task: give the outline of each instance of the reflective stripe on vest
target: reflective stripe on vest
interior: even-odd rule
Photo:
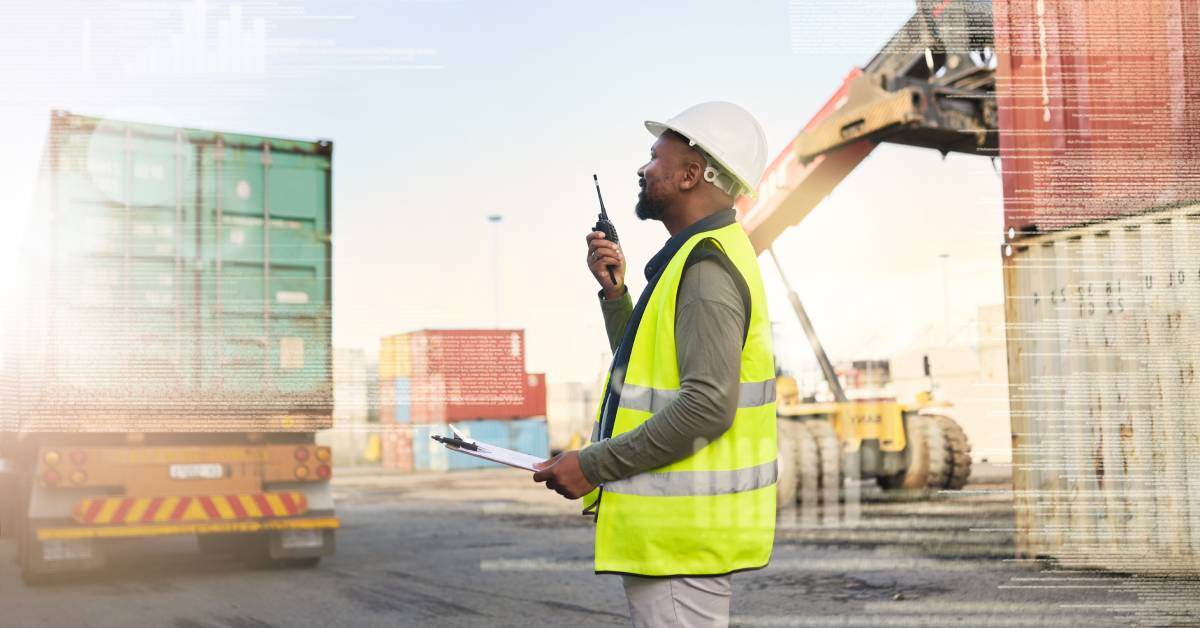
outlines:
[[[627,409],[658,413],[678,397],[680,391],[647,387],[625,383],[618,407]],[[748,408],[761,406],[775,401],[775,378],[765,381],[740,383],[738,408]]]
[[[675,497],[680,496],[715,495],[743,492],[770,486],[777,481],[777,463],[773,461],[742,469],[719,471],[693,471],[647,472],[622,480],[605,483],[605,492],[632,495]]]

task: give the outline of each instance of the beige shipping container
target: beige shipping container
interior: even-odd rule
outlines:
[[[410,347],[410,333],[403,333],[382,338],[378,366],[380,380],[386,381],[395,379],[399,377],[412,377],[412,355]]]
[[[579,448],[588,443],[593,429],[600,400],[601,383],[558,382],[547,385],[547,406],[546,411],[551,452],[556,452]]]
[[[1156,211],[1014,242],[1003,249],[1018,552],[1024,557],[1053,556],[1065,564],[1144,572],[1200,572],[1200,388],[1197,359],[1200,342],[1200,204]]]

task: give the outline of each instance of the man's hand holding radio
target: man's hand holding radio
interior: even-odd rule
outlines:
[[[588,268],[601,286],[606,300],[617,299],[625,293],[624,278],[626,268],[625,261],[619,244],[606,239],[604,233],[599,231],[592,231],[585,237],[588,244],[588,255],[587,260]]]

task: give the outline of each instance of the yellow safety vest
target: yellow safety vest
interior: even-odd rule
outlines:
[[[584,498],[585,512],[596,513],[595,571],[653,576],[682,575],[716,575],[766,566],[771,556],[775,524],[776,436],[775,375],[770,326],[757,258],[747,236],[730,212],[704,220],[700,230],[662,251],[671,258],[650,281],[633,314],[607,380],[593,440],[610,437],[635,429],[678,396],[680,385],[674,329],[677,291],[690,255],[700,242],[713,241],[740,275],[749,291],[749,323],[741,356],[740,397],[732,427],[713,442],[697,441],[695,454],[668,465],[618,481],[608,482]]]

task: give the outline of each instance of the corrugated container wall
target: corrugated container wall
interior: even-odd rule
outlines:
[[[1066,565],[1095,566],[1124,571],[1200,571],[1200,382],[1200,236],[1200,204],[1149,213],[1024,240],[1012,246],[1004,264],[1017,541],[1021,556],[1053,556]]]
[[[1044,233],[1156,208],[1200,201],[1200,0],[996,0],[994,4],[997,98],[999,113],[1006,231],[1016,237],[1035,232]]]
[[[0,428],[32,431],[310,431],[331,426],[331,144],[278,139],[106,120],[54,111],[41,168],[37,200],[22,247],[20,294],[4,299],[6,369],[17,377],[15,411],[5,416]]]

